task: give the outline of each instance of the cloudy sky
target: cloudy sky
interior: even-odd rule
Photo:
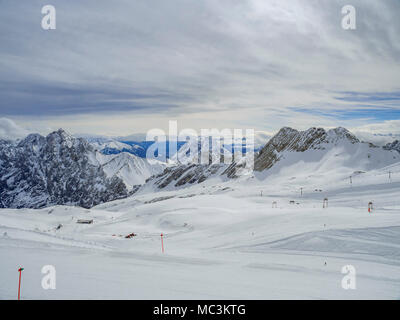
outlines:
[[[273,133],[284,125],[302,129],[315,126],[329,127],[342,126],[359,131],[383,134],[400,134],[400,1],[396,0],[201,0],[98,0],[94,1],[68,0],[0,0],[0,132],[22,134],[28,131],[46,132],[62,127],[73,133],[120,135],[143,132],[155,127],[166,129],[170,120],[178,120],[179,128],[251,128]],[[341,25],[343,5],[352,4],[357,12],[357,30],[344,30]],[[41,29],[42,7],[48,3],[56,8],[56,30]]]

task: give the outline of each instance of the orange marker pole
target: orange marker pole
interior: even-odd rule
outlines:
[[[19,278],[18,291],[18,300],[20,300],[20,295],[21,281],[21,277],[22,271],[25,269],[21,267],[18,269],[19,274]]]
[[[164,253],[163,239],[163,233],[161,233],[161,239],[162,253]]]

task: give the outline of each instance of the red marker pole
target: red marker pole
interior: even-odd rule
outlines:
[[[162,253],[164,253],[163,239],[163,233],[161,233],[161,239]]]
[[[21,279],[22,271],[25,269],[21,267],[18,269],[19,273],[19,277],[18,292],[18,300],[20,300],[20,293],[21,283]]]

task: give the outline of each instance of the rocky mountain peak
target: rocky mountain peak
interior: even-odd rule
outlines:
[[[340,127],[336,127],[338,128],[331,129],[326,132],[327,136],[326,141],[329,142],[334,143],[344,139],[350,141],[348,142],[355,143],[360,142],[358,138],[348,130],[346,128]]]
[[[383,148],[386,150],[395,150],[399,152],[400,152],[400,141],[398,140],[396,140],[391,143],[386,144]]]
[[[44,145],[46,138],[40,135],[41,134],[32,133],[34,134],[30,134],[25,138],[20,141],[17,146],[21,148],[31,148],[35,146],[36,146]]]
[[[31,134],[16,145],[9,145],[5,148],[0,148],[0,207],[18,208],[22,207],[37,208],[58,204],[64,204],[77,205],[88,208],[100,203],[124,197],[127,195],[127,190],[122,180],[117,177],[108,178],[100,165],[94,161],[95,157],[95,150],[86,140],[74,138],[61,129],[51,133],[46,137],[36,134]]]
[[[85,144],[85,147],[88,147],[89,145],[84,139],[76,138],[68,134],[65,130],[61,129],[58,130],[53,132],[47,135],[46,140],[47,140],[47,144],[56,145],[61,145],[70,148],[77,144]]]
[[[328,130],[321,128],[312,127],[304,131],[299,131],[288,127],[284,127],[262,148],[255,158],[255,171],[261,171],[270,168],[280,157],[279,153],[284,151],[301,152],[313,149],[324,149],[327,144],[336,144],[340,142],[344,142],[355,143],[360,141],[345,128],[340,127]]]

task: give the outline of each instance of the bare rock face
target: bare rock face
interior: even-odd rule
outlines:
[[[231,164],[213,163],[211,157],[208,164],[188,163],[166,168],[160,173],[163,168],[145,168],[141,163],[130,165],[131,156],[123,155],[100,161],[94,147],[82,138],[74,138],[61,129],[50,134],[46,137],[33,133],[18,143],[0,140],[0,208],[39,208],[56,204],[76,205],[88,208],[101,203],[125,197],[135,192],[140,188],[136,184],[136,180],[131,179],[132,191],[128,192],[126,183],[121,178],[129,178],[140,169],[146,169],[146,175],[151,177],[146,180],[146,184],[151,184],[160,189],[171,187],[181,187],[203,182],[211,177],[222,176],[229,178],[235,178],[249,173],[245,161],[239,160]],[[344,142],[353,144],[360,141],[345,128],[338,128],[327,131],[321,128],[311,128],[305,131],[299,131],[286,127],[280,130],[255,156],[253,168],[257,171],[262,171],[270,168],[282,158],[285,152],[304,152],[311,149],[322,150],[329,146]],[[393,149],[399,146],[399,142],[386,146]],[[133,170],[124,170],[128,168]]]
[[[122,180],[116,177],[108,178],[102,168],[95,160],[95,150],[87,141],[81,138],[77,139],[67,134],[64,130],[61,129],[44,137],[38,134],[31,134],[17,144],[5,141],[0,141],[0,208],[39,208],[54,205],[76,205],[89,208],[100,203],[125,197],[129,194]]]
[[[322,128],[311,128],[305,131],[298,131],[288,127],[284,127],[255,155],[254,164],[254,171],[262,171],[270,168],[281,159],[282,153],[286,151],[297,152],[303,152],[313,149],[325,149],[327,144],[334,145],[344,141],[354,144],[360,141],[346,129],[340,127],[326,131]],[[230,178],[236,178],[244,174],[248,174],[245,161],[234,162],[229,165],[217,164],[201,165],[197,164],[190,164],[182,165],[166,169],[163,173],[150,179],[160,188],[164,188],[171,185],[177,187],[182,186],[187,184],[200,183],[212,176],[221,175]]]
[[[322,128],[311,128],[305,131],[298,131],[292,128],[284,127],[259,151],[255,158],[255,171],[262,171],[271,168],[281,157],[281,152],[286,151],[303,152],[312,149],[324,149],[326,144],[335,144],[340,141],[347,140],[351,143],[356,143],[360,141],[346,129],[341,127],[333,129],[327,131]]]
[[[400,142],[399,140],[395,140],[394,142],[386,144],[383,148],[383,149],[388,150],[395,150],[399,152],[400,152]]]
[[[160,190],[168,186],[180,187],[189,184],[200,183],[204,181],[211,176],[218,174],[219,170],[225,166],[222,164],[198,165],[200,164],[189,164],[185,165],[182,165],[165,169],[164,172],[147,180],[147,182],[152,181]]]

